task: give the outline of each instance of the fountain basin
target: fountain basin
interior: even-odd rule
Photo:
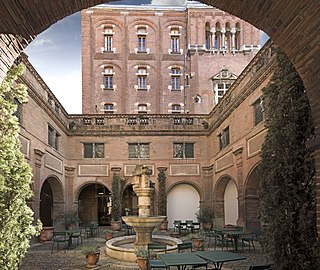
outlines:
[[[117,237],[110,240],[106,242],[106,254],[110,257],[122,261],[135,262],[137,257],[136,256],[134,247],[134,243],[136,239],[136,235],[131,235],[129,236]],[[158,235],[152,235],[153,242],[166,244],[168,252],[176,251],[177,247],[177,243],[178,244],[183,242],[179,239],[168,236]]]

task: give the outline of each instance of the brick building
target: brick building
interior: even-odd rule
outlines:
[[[169,228],[174,219],[196,219],[195,214],[201,205],[206,204],[213,205],[215,213],[214,221],[216,226],[231,223],[251,227],[260,225],[257,217],[259,208],[258,187],[258,180],[255,172],[260,160],[259,153],[266,132],[263,122],[260,99],[261,89],[269,82],[274,64],[272,44],[262,49],[238,77],[227,93],[209,114],[149,114],[143,116],[128,114],[100,114],[68,115],[25,56],[19,59],[28,67],[21,79],[29,87],[29,102],[20,106],[20,117],[22,150],[33,169],[34,179],[33,188],[35,195],[30,203],[35,213],[36,218],[40,217],[44,225],[58,225],[64,212],[77,209],[82,223],[97,222],[107,225],[110,221],[111,197],[111,184],[113,175],[120,174],[122,181],[122,205],[123,213],[136,214],[137,202],[130,183],[132,170],[137,163],[144,163],[152,169],[151,179],[155,184],[156,191],[152,206],[152,213],[157,214],[158,183],[157,178],[160,171],[164,171],[167,178],[166,182]]]
[[[134,114],[138,113],[161,114],[181,113],[202,114],[208,114],[251,60],[260,47],[260,31],[248,23],[234,16],[210,6],[196,2],[187,1],[185,6],[177,7],[153,6],[124,6],[102,5],[90,8],[82,11],[82,57],[83,113],[97,113]]]

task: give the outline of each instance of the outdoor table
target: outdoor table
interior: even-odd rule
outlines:
[[[239,231],[230,231],[226,230],[225,232],[225,230],[222,232],[228,235],[232,238],[233,238],[234,242],[234,245],[235,251],[238,251],[238,240],[241,235],[249,234],[247,232]]]
[[[187,265],[188,266],[195,266],[202,265],[206,267],[207,270],[207,261],[192,253],[184,252],[186,253],[174,253],[160,254],[159,256],[162,261],[169,267],[174,266],[178,268],[179,269],[185,269]]]
[[[213,269],[216,270],[221,270],[223,263],[233,261],[243,260],[247,258],[241,255],[228,252],[220,251],[196,251],[195,254],[200,257],[208,261],[212,262],[215,268]]]

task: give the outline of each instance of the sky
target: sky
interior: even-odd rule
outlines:
[[[80,11],[59,21],[37,36],[24,51],[29,57],[28,59],[57,98],[69,114],[81,114],[82,99],[81,88],[81,24]],[[143,4],[166,5],[182,5],[185,0],[122,0],[115,2],[107,3],[110,4],[119,4],[134,5]],[[263,44],[269,38],[263,33],[261,43]]]

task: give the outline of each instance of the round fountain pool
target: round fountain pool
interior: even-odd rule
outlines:
[[[116,237],[106,242],[106,254],[111,257],[118,260],[122,261],[135,262],[136,258],[134,247],[134,243],[136,239],[135,234],[130,236]],[[159,235],[152,235],[153,242],[162,243],[166,244],[169,252],[177,249],[177,244],[181,243],[183,242],[179,239],[167,236]]]

